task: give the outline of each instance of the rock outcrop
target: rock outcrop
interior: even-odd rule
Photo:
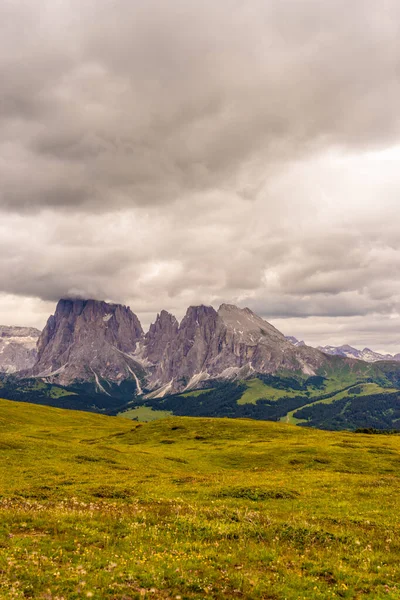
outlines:
[[[218,314],[212,307],[202,306],[189,307],[181,323],[165,348],[162,356],[154,368],[149,379],[150,388],[160,388],[160,393],[164,394],[168,392],[180,390],[186,388],[191,380],[199,383],[203,378],[203,371],[206,378],[208,376],[204,370],[210,356],[212,344],[216,336],[218,324]],[[150,359],[150,355],[145,344],[144,355]]]
[[[145,349],[145,355],[150,364],[157,364],[162,360],[166,352],[168,353],[172,342],[174,341],[177,335],[179,327],[179,324],[176,318],[171,314],[164,310],[162,310],[157,316],[155,323],[151,324],[149,330],[146,334],[144,343]]]

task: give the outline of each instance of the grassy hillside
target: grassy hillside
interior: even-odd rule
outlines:
[[[354,429],[361,427],[375,427],[383,429],[391,429],[396,428],[396,419],[392,419],[389,423],[385,423],[385,416],[382,412],[378,417],[379,423],[371,421],[371,416],[369,410],[371,398],[380,400],[386,397],[391,404],[395,405],[400,391],[393,388],[385,388],[375,383],[364,383],[348,387],[321,400],[317,399],[311,398],[309,403],[305,408],[309,409],[313,408],[312,411],[295,410],[288,412],[286,416],[282,417],[281,421],[293,424],[304,424],[313,425],[312,421],[306,417],[314,413],[323,415],[325,419],[325,427],[320,428],[341,430],[349,427],[349,424]],[[354,415],[350,413],[336,423],[332,422],[332,417],[336,419],[341,412],[344,404],[337,401],[346,399],[345,405],[349,407],[357,399],[364,414],[363,418],[365,422],[361,423],[354,419]],[[325,404],[334,404],[334,406],[327,408]]]
[[[398,488],[399,484],[400,436],[335,433],[260,421],[174,417],[143,424],[123,419],[0,400],[0,598],[66,599],[90,598],[109,599],[169,598],[173,599],[234,598],[285,600],[332,598],[399,599],[400,559]]]

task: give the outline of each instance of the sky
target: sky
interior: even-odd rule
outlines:
[[[249,307],[288,335],[294,335],[312,345],[345,343],[400,353],[400,226],[398,220],[400,189],[400,9],[399,0],[201,0],[36,0],[1,0],[0,11],[0,323],[42,327],[60,297],[96,298],[128,304],[146,327],[163,307],[181,318],[189,305],[227,302]]]

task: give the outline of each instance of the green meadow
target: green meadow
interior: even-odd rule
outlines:
[[[310,404],[313,404],[313,397],[318,397],[321,393],[332,394],[329,398],[317,402],[331,403],[342,398],[351,396],[355,387],[357,387],[357,395],[362,396],[373,394],[385,394],[398,391],[395,387],[383,387],[375,383],[362,383],[358,384],[353,381],[348,382],[335,379],[327,379],[327,381],[323,388],[315,389],[310,388],[306,390]],[[278,389],[266,384],[257,378],[243,382],[246,386],[246,390],[238,401],[238,405],[249,404],[256,404],[259,399],[265,398],[271,400],[278,400],[282,398],[290,398],[299,396],[299,391],[291,389]],[[201,395],[205,390],[191,393]]]
[[[248,420],[174,417],[143,423],[126,419],[0,400],[0,599],[30,598],[48,600],[101,599],[223,599],[306,600],[335,598],[383,600],[400,598],[400,512],[399,491],[400,435],[373,435],[322,431],[285,424]]]

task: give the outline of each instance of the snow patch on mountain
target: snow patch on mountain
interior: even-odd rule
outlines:
[[[346,344],[338,347],[329,345],[325,346],[319,346],[317,349],[327,354],[362,360],[369,363],[385,360],[400,360],[394,356],[390,354],[382,354],[374,351],[366,347],[362,350],[357,349],[349,345]]]

